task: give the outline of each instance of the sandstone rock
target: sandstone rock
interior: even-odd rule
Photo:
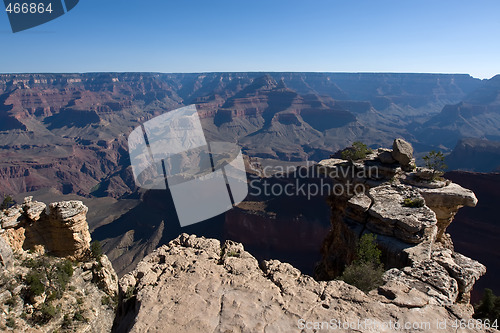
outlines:
[[[449,226],[458,210],[459,209],[464,206],[474,207],[477,203],[477,199],[473,192],[464,188],[457,184],[452,183],[447,186],[437,189],[419,188],[419,191],[425,199],[427,206],[433,210],[436,214],[438,230],[437,240],[442,241],[447,227]]]
[[[434,179],[436,175],[436,173],[434,170],[426,168],[417,168],[415,172],[415,176],[423,180],[425,180],[429,181]]]
[[[392,283],[396,282],[400,285],[404,285],[408,288],[413,288],[417,290],[426,295],[425,302],[432,305],[436,305],[445,306],[453,304],[459,292],[456,292],[455,296],[454,294],[455,298],[451,299],[440,290],[435,288],[433,285],[420,280],[417,278],[408,274],[402,270],[394,268],[389,270],[384,273],[384,280],[386,284],[390,282]],[[426,273],[424,272],[419,272],[419,275]]]
[[[21,227],[17,227],[19,228],[13,228],[5,230],[5,232],[1,235],[6,241],[10,246],[14,252],[21,251],[23,250],[23,245],[25,241],[25,228]]]
[[[22,205],[24,213],[29,220],[33,222],[39,221],[38,220],[45,209],[46,208],[46,204],[41,202],[35,201],[33,201],[33,197],[31,196],[25,198],[23,203]]]
[[[0,212],[0,226],[5,229],[11,228],[15,228],[26,221],[27,218],[29,222],[33,222],[37,220],[45,209],[46,205],[43,203],[35,201],[32,201],[32,197],[26,197],[21,205],[17,204],[11,207]]]
[[[471,291],[473,286],[477,279],[486,273],[486,267],[478,262],[458,253],[452,251],[448,249],[434,252],[432,256],[433,259],[447,270],[452,277],[457,280],[460,293],[467,293]]]
[[[433,260],[424,260],[411,267],[407,267],[403,268],[403,272],[410,276],[430,285],[436,289],[448,299],[450,304],[454,303],[458,295],[458,285],[456,280],[449,276],[448,272],[440,265]]]
[[[118,291],[118,278],[108,258],[103,254],[98,261],[88,257],[90,237],[86,220],[87,208],[80,201],[61,202],[52,204],[47,208],[45,204],[34,201],[29,196],[22,204],[2,212],[2,218],[6,217],[18,222],[9,224],[9,228],[0,235],[0,303],[5,311],[0,311],[0,327],[6,327],[7,320],[15,322],[17,332],[46,332],[65,331],[102,333],[110,331],[114,317],[114,301]],[[70,288],[65,288],[58,278],[68,261],[57,256],[90,261],[85,263],[72,261],[73,273],[64,284]],[[26,278],[35,270],[44,289],[39,295],[28,292],[30,283]],[[54,316],[41,320],[43,304],[53,306],[56,310]],[[55,290],[61,295],[53,298]],[[45,255],[45,248],[53,255]],[[24,248],[32,250],[27,252]]]
[[[410,185],[415,186],[419,188],[438,189],[442,188],[450,184],[452,182],[451,181],[444,179],[426,180],[421,178],[417,176],[417,173],[413,172],[404,176],[401,180],[404,183]]]
[[[362,193],[352,197],[352,198],[348,200],[347,204],[346,213],[346,217],[350,218],[359,223],[366,223],[367,216],[367,212],[371,205],[373,201],[366,195]]]
[[[27,230],[27,238],[25,247],[30,248],[37,244],[43,244],[47,250],[57,256],[70,256],[76,258],[81,258],[89,251],[91,238],[86,220],[86,215],[88,208],[80,201],[68,201],[64,202],[51,203],[45,211],[45,214]]]
[[[23,212],[22,206],[20,205],[14,205],[14,206],[2,211],[0,211],[0,219],[1,227],[4,229],[13,228],[20,224]]]
[[[0,236],[0,267],[2,266],[6,268],[8,268],[12,266],[13,260],[13,254],[12,249],[2,236]]]
[[[464,206],[475,207],[477,203],[477,199],[474,193],[470,190],[466,189],[455,183],[452,183],[447,186],[439,189],[419,189],[420,192],[425,199],[427,204],[432,206],[443,207]]]
[[[67,288],[58,290],[62,293],[60,297],[50,297],[47,291],[38,296],[28,296],[29,287],[25,277],[36,268],[26,267],[25,260],[43,263],[42,269],[52,270],[65,261],[60,258],[31,253],[25,251],[18,254],[10,268],[3,270],[0,276],[0,301],[3,309],[0,313],[0,327],[4,327],[8,318],[16,322],[15,332],[43,333],[60,332],[87,332],[97,333],[110,332],[114,316],[114,309],[113,298],[116,294],[107,294],[95,283],[85,279],[85,272],[82,268],[83,263],[73,263],[73,273],[67,283]],[[57,310],[53,318],[49,318],[45,321],[40,321],[41,309],[43,305],[51,305]],[[45,279],[41,281],[46,288],[49,283]],[[113,289],[117,290],[117,281],[115,281]],[[95,266],[98,262],[91,261]],[[79,319],[75,319],[77,314]]]
[[[392,154],[392,150],[389,149],[379,148],[377,158],[384,164],[392,164],[398,162],[393,158]]]
[[[409,166],[412,161],[413,157],[413,148],[410,143],[409,143],[402,139],[395,139],[393,143],[393,146],[392,157],[404,167]]]
[[[415,322],[423,321],[435,324],[437,320],[455,320],[457,313],[471,318],[467,311],[461,311],[458,305],[453,312],[441,304],[450,303],[447,296],[432,284],[445,287],[434,280],[423,282],[399,269],[395,275],[402,274],[409,281],[420,283],[421,289],[406,284],[404,279],[391,281],[376,291],[367,294],[341,281],[318,282],[290,265],[276,260],[264,261],[260,265],[239,243],[227,242],[221,247],[218,241],[190,236],[183,234],[167,245],[161,247],[143,259],[137,269],[126,275],[120,280],[120,295],[119,308],[113,328],[114,332],[264,332],[326,331],[312,325],[333,319],[353,324],[368,319],[384,322],[394,321]],[[375,328],[361,328],[356,332],[382,332]],[[451,327],[441,332],[455,332]],[[424,279],[420,274],[409,272],[414,275]],[[298,325],[310,323],[307,328]],[[480,332],[473,329],[469,332]],[[438,329],[430,327],[430,331]]]
[[[5,304],[5,303],[8,299],[12,297],[12,295],[10,291],[9,290],[5,290],[1,292],[0,293],[0,304]]]
[[[92,267],[92,282],[94,283],[102,290],[107,294],[112,297],[118,294],[118,278],[111,264],[111,263],[106,255],[101,255],[97,261]]]
[[[86,215],[88,208],[80,201],[72,201],[53,203],[47,207],[44,203],[33,201],[33,197],[26,197],[22,205],[16,205],[0,212],[0,221],[3,227],[8,229],[3,232],[3,237],[9,244],[14,251],[21,251],[24,249],[33,249],[40,246],[55,255],[60,256],[70,256],[74,258],[81,258],[89,251],[90,245],[90,235],[86,219]]]
[[[409,308],[421,303],[414,290],[411,297],[417,297],[412,301],[407,298],[410,289],[415,289],[425,294],[430,304],[444,304],[449,307],[468,303],[469,292],[474,283],[484,272],[484,266],[453,251],[453,243],[450,236],[445,233],[455,214],[463,205],[474,206],[478,201],[472,192],[452,183],[448,180],[436,181],[432,179],[433,171],[422,168],[409,172],[410,166],[383,164],[379,158],[373,158],[351,163],[341,162],[333,159],[322,161],[318,164],[341,185],[345,185],[349,182],[364,185],[365,192],[354,195],[333,195],[329,198],[331,205],[331,228],[322,245],[321,252],[323,257],[315,270],[315,276],[322,280],[337,278],[355,258],[358,240],[364,233],[373,233],[377,236],[376,241],[382,252],[382,261],[386,268],[399,268],[387,273],[393,280],[410,288],[398,290],[400,305],[406,302]],[[406,160],[399,160],[401,164],[412,162],[412,146],[400,140],[395,140],[394,155],[405,152]],[[403,202],[408,198],[421,200],[425,205],[421,207],[404,207]],[[379,291],[396,299],[395,292],[400,284]],[[375,178],[367,174],[366,170],[372,167],[376,168],[378,174]],[[378,155],[391,150],[385,149],[378,149]]]
[[[421,198],[420,194],[415,190],[409,187],[402,185],[396,186],[386,185],[370,189],[369,196],[373,200],[373,204],[368,211],[370,217],[368,221],[367,228],[375,232],[385,235],[392,235],[408,243],[419,243],[424,240],[426,234],[431,232],[430,228],[437,223],[435,213],[426,206],[415,208],[403,206],[404,199],[411,198]]]
[[[401,282],[397,280],[391,280],[382,286],[378,288],[378,293],[383,295],[389,299],[393,303],[400,307],[415,308],[419,308],[423,307],[429,303],[429,299],[426,294]]]

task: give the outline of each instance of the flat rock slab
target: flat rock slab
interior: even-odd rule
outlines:
[[[406,198],[423,199],[417,190],[404,185],[391,186],[393,185],[386,185],[370,189],[368,194],[374,203],[368,211],[370,218],[367,227],[373,231],[386,235],[394,236],[408,243],[421,243],[431,231],[430,228],[437,223],[436,215],[429,207],[425,206],[416,208],[406,207],[402,204]]]

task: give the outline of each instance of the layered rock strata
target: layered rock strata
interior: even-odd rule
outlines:
[[[0,330],[19,332],[109,332],[113,322],[118,290],[118,278],[108,258],[96,251],[90,251],[90,236],[86,219],[87,207],[78,201],[58,202],[47,205],[34,201],[29,197],[20,204],[0,212],[0,302],[2,309],[0,316]]]
[[[385,276],[387,283],[416,289],[430,297],[437,304],[450,305],[460,302],[468,303],[469,293],[475,281],[486,272],[485,266],[454,251],[452,240],[446,230],[459,208],[466,206],[475,207],[477,200],[473,192],[438,176],[435,171],[414,166],[413,151],[410,144],[401,139],[396,139],[392,151],[388,149],[379,149],[360,161],[349,161],[337,159],[322,160],[315,168],[330,177],[345,190],[330,197],[332,212],[331,222],[332,227],[322,246],[323,259],[316,268],[317,278],[327,280],[339,276],[343,270],[355,257],[358,239],[365,233],[374,233],[377,237],[377,243],[383,254],[383,262],[388,270]]]
[[[80,201],[71,201],[51,203],[49,206],[41,202],[33,201],[32,197],[27,197],[22,204],[17,204],[6,210],[0,212],[0,232],[11,245],[14,250],[28,250],[38,245],[43,246],[46,251],[58,256],[63,257],[70,256],[76,259],[83,257],[88,253],[91,239],[88,226],[86,219],[86,215],[88,208]]]

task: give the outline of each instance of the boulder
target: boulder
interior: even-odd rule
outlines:
[[[21,226],[26,222],[30,223],[35,222],[39,219],[46,206],[43,202],[32,201],[33,197],[31,196],[25,198],[22,204],[17,204],[7,209],[0,211],[0,226],[5,229],[14,228]]]
[[[113,297],[118,294],[118,278],[113,268],[111,263],[106,255],[101,255],[91,267],[90,269],[92,272],[92,282],[96,284],[100,289],[110,296]]]
[[[347,203],[346,216],[347,217],[357,222],[362,224],[366,223],[367,217],[367,212],[371,205],[372,201],[366,194],[361,193],[356,195],[349,199]]]
[[[58,256],[67,256],[82,257],[89,251],[91,239],[88,226],[86,219],[86,215],[88,208],[80,201],[67,201],[63,202],[51,203],[46,211],[46,216],[38,225],[50,233],[50,237],[47,242],[46,246],[48,250]]]
[[[21,205],[13,205],[15,206],[9,208],[2,211],[0,211],[0,226],[4,229],[14,228],[19,225],[22,221],[23,213],[23,209]]]
[[[413,148],[410,143],[402,139],[395,139],[393,143],[392,157],[404,167],[409,166],[412,161],[413,157]]]
[[[393,158],[392,154],[392,150],[383,148],[379,148],[377,157],[380,161],[381,163],[386,164],[392,164],[398,162]]]
[[[26,227],[25,235],[26,239],[22,247],[26,249],[31,249],[37,246],[43,246],[46,250],[54,255],[62,257],[71,257],[75,259],[82,258],[89,252],[91,239],[86,217],[88,209],[81,201],[66,201],[51,203],[44,211],[45,213],[40,215],[37,221]],[[36,217],[37,213],[32,212],[32,216]]]
[[[24,197],[24,201],[22,205],[24,214],[31,222],[35,222],[38,221],[41,215],[45,209],[46,208],[46,204],[42,202],[34,201],[32,196],[30,196],[25,198]]]

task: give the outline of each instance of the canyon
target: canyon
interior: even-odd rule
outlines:
[[[461,136],[495,138],[495,132],[486,126],[482,132],[465,128],[453,135],[437,136],[431,133],[450,131],[440,119],[448,119],[447,110],[464,101],[469,105],[487,105],[481,115],[468,111],[457,117],[472,117],[468,124],[481,122],[487,118],[496,121],[498,114],[496,108],[497,78],[482,81],[466,75],[431,74],[337,73],[213,73],[191,74],[129,73],[88,73],[84,74],[0,74],[0,194],[16,194],[52,187],[64,194],[122,197],[134,195],[136,189],[129,165],[126,138],[133,128],[158,115],[184,105],[196,104],[207,139],[238,142],[246,155],[267,160],[296,161],[318,161],[327,157],[331,152],[349,145],[355,140],[367,141],[372,147],[389,146],[395,136],[406,138],[420,153],[435,149],[451,150]]]
[[[119,284],[114,270],[105,256],[95,262],[87,258],[90,248],[90,233],[86,219],[88,208],[79,201],[58,202],[47,205],[30,197],[0,213],[1,255],[4,271],[20,265],[9,250],[28,259],[34,255],[40,256],[46,251],[55,255],[82,261],[75,269],[75,286],[90,288],[86,283],[96,284],[96,299],[118,294],[116,317],[109,316],[109,305],[85,303],[85,307],[104,307],[108,317],[96,317],[100,324],[96,331],[130,332],[147,330],[212,331],[220,332],[236,328],[245,331],[268,329],[279,331],[300,329],[301,323],[320,323],[333,317],[340,322],[354,322],[358,319],[376,321],[421,322],[436,325],[437,321],[470,320],[473,310],[470,304],[470,294],[476,281],[487,271],[484,265],[455,251],[453,239],[447,231],[457,211],[463,206],[475,206],[478,200],[473,192],[445,179],[432,179],[433,172],[414,166],[413,147],[399,138],[391,149],[382,148],[369,153],[363,160],[353,161],[331,158],[305,168],[318,178],[347,186],[364,185],[362,193],[329,196],[328,205],[331,211],[330,228],[297,230],[292,248],[300,252],[302,243],[317,237],[322,239],[321,258],[310,276],[283,260],[257,259],[238,242],[202,237],[179,232],[171,241],[162,238],[166,223],[153,232],[159,240],[136,254],[128,273],[122,272]],[[237,235],[260,231],[268,237],[288,237],[285,232],[284,198],[278,196],[272,200],[255,196],[221,221],[223,228]],[[364,233],[376,234],[385,269],[382,285],[366,294],[355,287],[335,279],[346,265],[354,259],[357,240]],[[407,198],[423,200],[421,207],[408,207],[403,204]],[[315,212],[326,197],[320,196],[308,207]],[[46,324],[52,329],[63,322],[62,314]],[[162,197],[157,194],[146,194],[151,198],[142,201],[150,205]],[[142,223],[138,211],[127,219]],[[473,329],[469,332],[495,332],[488,328]],[[315,216],[298,209],[304,213],[302,223]],[[274,178],[274,182],[289,182],[288,177]],[[24,325],[20,316],[15,325]],[[231,227],[232,220],[240,223]],[[77,331],[84,328],[77,323]],[[272,219],[276,224],[265,224]],[[311,266],[315,259],[309,256]]]

